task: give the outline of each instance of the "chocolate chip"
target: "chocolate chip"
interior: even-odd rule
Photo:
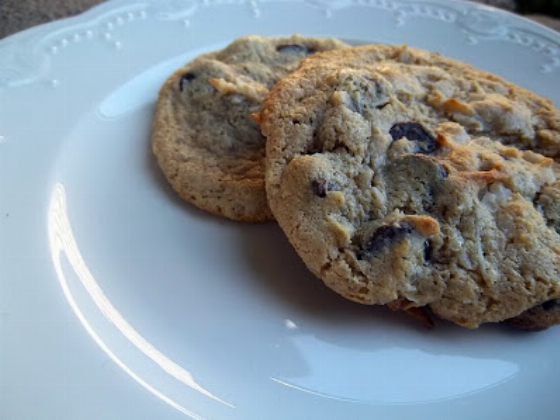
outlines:
[[[180,91],[183,91],[185,87],[189,85],[196,77],[196,75],[190,72],[186,72],[188,73],[183,74],[180,79],[179,84]]]
[[[327,187],[327,183],[325,179],[317,179],[312,181],[311,186],[314,194],[319,197],[323,198],[326,197]]]
[[[429,133],[426,130],[421,124],[414,122],[407,122],[403,123],[397,123],[391,128],[389,133],[394,141],[404,138],[417,143],[417,153],[430,154],[434,152],[437,148],[437,144],[433,136]]]
[[[276,50],[281,53],[298,53],[309,54],[313,53],[313,51],[307,47],[304,46],[299,44],[287,44],[283,45],[276,46]]]
[[[424,265],[428,265],[431,261],[433,254],[433,248],[430,242],[431,241],[426,240],[424,243]]]
[[[387,225],[383,225],[376,229],[372,236],[366,243],[364,247],[364,252],[373,252],[385,248],[391,244],[401,240],[405,236],[413,231],[413,227],[409,224],[398,224],[395,223]]]
[[[560,299],[555,299],[557,300],[551,300],[543,303],[542,306],[543,310],[547,311],[560,307]]]

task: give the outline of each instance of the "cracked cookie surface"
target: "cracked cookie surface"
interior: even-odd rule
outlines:
[[[351,300],[368,304],[386,304],[396,310],[427,306],[438,316],[469,328],[513,318],[534,307],[560,297],[560,197],[559,166],[555,161],[560,155],[560,112],[548,101],[498,77],[433,53],[404,47],[372,45],[319,54],[304,61],[297,71],[278,83],[264,100],[260,113],[263,133],[267,136],[267,193],[273,214],[306,265],[332,289]]]
[[[204,210],[236,220],[255,222],[264,221],[272,218],[266,199],[264,180],[264,163],[265,141],[256,122],[251,118],[251,114],[258,111],[262,98],[276,82],[294,70],[302,59],[314,53],[347,46],[338,40],[326,38],[308,38],[295,35],[287,38],[270,38],[255,36],[240,38],[222,50],[200,56],[173,74],[160,90],[152,130],[152,147],[160,167],[168,180],[180,196]]]

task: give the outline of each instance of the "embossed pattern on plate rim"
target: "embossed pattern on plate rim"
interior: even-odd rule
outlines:
[[[0,89],[35,82],[48,70],[50,63],[63,53],[65,48],[73,42],[86,42],[98,36],[118,50],[122,48],[121,42],[113,37],[112,32],[117,27],[144,19],[169,20],[183,20],[186,27],[200,7],[218,7],[223,4],[230,4],[251,8],[254,19],[259,19],[263,8],[275,0],[252,0],[248,2],[236,0],[148,0],[138,1],[114,0],[97,6],[80,15],[29,29],[0,40]],[[560,35],[552,30],[508,12],[479,4],[456,0],[305,0],[310,4],[325,10],[325,19],[331,19],[337,10],[352,7],[368,7],[393,11],[395,26],[404,26],[408,18],[420,16],[458,25],[464,33],[468,43],[475,45],[488,39],[508,41],[540,52],[544,59],[540,69],[544,74],[560,70]]]

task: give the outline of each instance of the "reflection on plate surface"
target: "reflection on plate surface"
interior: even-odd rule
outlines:
[[[232,405],[220,399],[199,385],[191,375],[155,348],[130,325],[113,306],[99,287],[88,268],[75,241],[67,212],[67,208],[64,188],[62,184],[56,185],[52,194],[48,220],[49,236],[53,261],[60,283],[68,302],[84,327],[94,340],[112,360],[136,381],[159,398],[178,410],[195,418],[200,418],[157,390],[144,380],[114,353],[93,329],[70,292],[63,266],[62,259],[66,258],[71,268],[103,316],[123,334],[125,338],[169,375],[189,387],[213,399],[231,407]]]
[[[507,361],[496,359],[484,359],[462,356],[433,355],[417,349],[393,348],[389,347],[375,351],[362,351],[346,348],[344,357],[350,359],[352,363],[340,363],[341,352],[339,347],[317,340],[314,336],[305,335],[294,340],[296,348],[306,356],[311,374],[307,377],[290,380],[275,379],[284,384],[308,392],[327,397],[390,404],[426,403],[449,398],[456,398],[494,386],[512,378],[518,371],[518,365]],[[442,387],[442,382],[448,386]],[[392,380],[396,376],[398,381]]]

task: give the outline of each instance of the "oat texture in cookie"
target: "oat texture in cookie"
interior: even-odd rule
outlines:
[[[551,102],[496,76],[433,53],[400,46],[373,45],[350,48],[317,55],[304,61],[298,70],[277,84],[263,102],[261,117],[263,133],[267,136],[267,193],[273,214],[306,265],[332,289],[349,299],[366,304],[385,304],[397,310],[424,306],[442,318],[470,328],[515,317],[532,308],[560,297],[560,188],[558,159],[560,155],[560,113]]]
[[[251,118],[251,114],[258,111],[262,98],[275,83],[295,69],[303,58],[317,52],[345,46],[342,42],[334,39],[308,38],[295,35],[287,38],[269,38],[253,36],[238,39],[223,50],[200,56],[177,71],[168,79],[160,91],[152,129],[152,147],[161,169],[175,190],[185,199],[205,210],[236,220],[256,222],[272,218],[266,199],[264,183],[264,165],[265,141],[256,122]]]

